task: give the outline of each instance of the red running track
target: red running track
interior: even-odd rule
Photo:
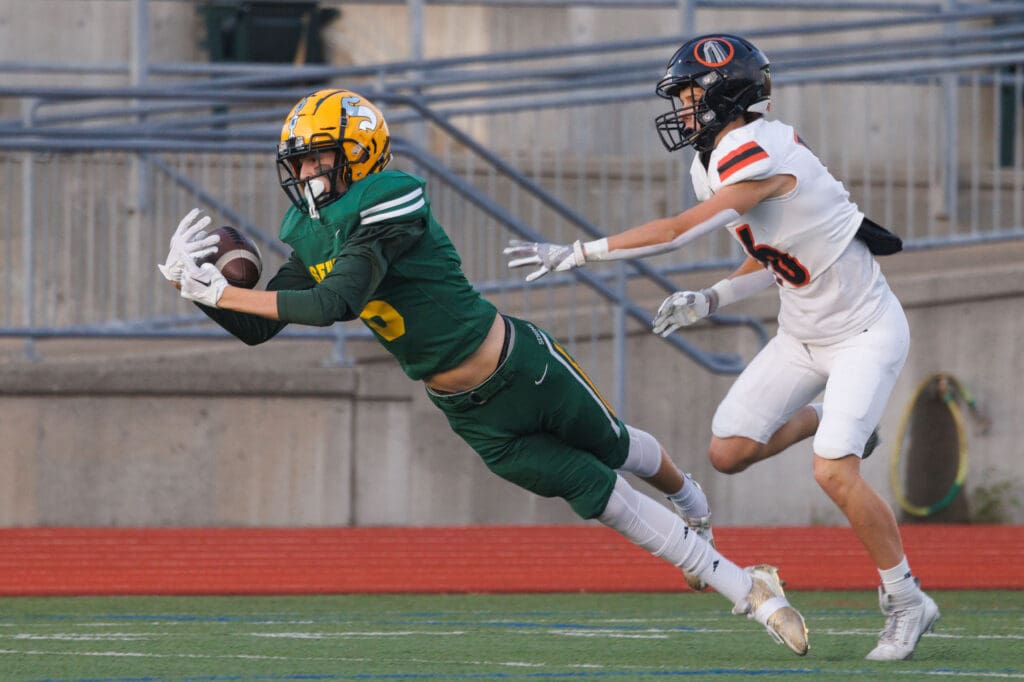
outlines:
[[[117,595],[389,593],[682,591],[688,589],[675,568],[639,549],[614,532],[599,526],[479,526],[475,527],[230,529],[214,528],[46,528],[0,529],[0,595]],[[788,589],[874,589],[879,577],[850,529],[829,527],[720,527],[715,530],[719,550],[739,564],[769,563],[779,566]],[[1024,526],[907,525],[901,528],[912,567],[927,589],[1024,589]]]

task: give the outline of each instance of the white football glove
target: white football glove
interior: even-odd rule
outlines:
[[[511,240],[508,247],[503,250],[503,254],[510,257],[507,267],[512,268],[535,265],[541,266],[525,277],[526,281],[531,282],[551,271],[562,272],[584,265],[586,261],[580,240],[570,245],[560,245],[548,243],[529,242],[516,240]]]
[[[206,216],[196,222],[201,209],[195,208],[182,219],[170,240],[169,252],[165,263],[156,265],[166,279],[171,282],[178,282],[181,278],[186,258],[193,260],[202,258],[215,252],[216,246],[220,239],[219,235],[208,235],[203,230],[211,221],[210,217]]]
[[[682,291],[673,293],[665,299],[659,308],[653,320],[653,333],[666,337],[682,326],[688,326],[713,313],[717,308],[717,294],[708,288],[700,291]]]
[[[180,280],[180,293],[183,298],[203,304],[210,307],[215,307],[229,283],[213,263],[208,263],[198,266],[190,259],[185,259],[182,276]]]

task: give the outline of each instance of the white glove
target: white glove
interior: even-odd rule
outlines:
[[[165,263],[157,266],[166,279],[171,282],[178,282],[182,275],[185,259],[193,260],[202,258],[215,252],[216,246],[220,239],[219,235],[208,235],[203,230],[211,221],[210,217],[206,216],[196,222],[201,209],[195,208],[182,219],[170,240],[170,249]]]
[[[215,308],[229,282],[212,263],[205,263],[201,266],[197,266],[192,260],[186,258],[180,284],[180,293],[183,298],[203,304]]]
[[[511,240],[508,247],[504,249],[503,254],[511,257],[508,263],[508,268],[514,268],[533,265],[541,266],[524,278],[528,283],[552,271],[563,272],[584,265],[586,261],[581,242],[577,241],[570,245],[559,245],[548,243],[529,242],[516,240]]]
[[[673,293],[665,299],[659,308],[653,320],[653,333],[666,337],[682,326],[688,326],[709,315],[717,309],[718,298],[715,292],[709,289],[704,289],[698,292],[692,291],[682,291]]]

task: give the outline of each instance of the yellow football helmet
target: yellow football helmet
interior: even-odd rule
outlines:
[[[282,128],[277,158],[281,186],[297,208],[316,217],[318,209],[340,198],[351,184],[385,168],[392,158],[388,126],[381,111],[371,102],[357,93],[343,89],[329,89],[315,92],[301,99],[289,113]],[[322,172],[312,177],[300,178],[301,158],[315,153]],[[323,165],[319,162],[326,152],[336,152],[333,159],[325,159]]]

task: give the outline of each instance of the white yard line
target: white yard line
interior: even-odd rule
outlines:
[[[971,639],[986,640],[990,639],[1001,640],[1024,640],[1024,635],[1020,634],[992,635],[980,634],[982,635],[972,635],[966,636],[940,632],[938,633],[930,633],[923,636],[927,637],[957,639]]]
[[[346,662],[374,662],[376,659],[343,657],[327,657],[323,658],[240,654],[230,654],[224,655],[179,653],[171,654],[107,651],[94,651],[90,652],[76,651],[56,651],[0,649],[0,655],[57,656],[120,657],[170,659],[180,658],[185,659],[238,660],[279,660],[283,661],[306,660],[316,660]]]
[[[976,678],[981,677],[988,678],[1011,679],[1024,679],[1024,673],[1011,673],[995,671],[951,671],[947,670],[935,671],[920,670],[916,671],[894,671],[894,674],[907,675],[925,675],[951,677],[969,677]]]
[[[550,634],[563,636],[587,638],[612,638],[635,639],[668,639],[669,635],[645,634],[629,634],[618,632],[579,631],[557,630],[559,631],[550,631]]]
[[[64,633],[39,634],[16,633],[11,635],[0,635],[0,638],[16,640],[38,640],[69,641],[138,641],[151,639],[154,635],[150,634],[130,633],[112,633],[90,634]]]

